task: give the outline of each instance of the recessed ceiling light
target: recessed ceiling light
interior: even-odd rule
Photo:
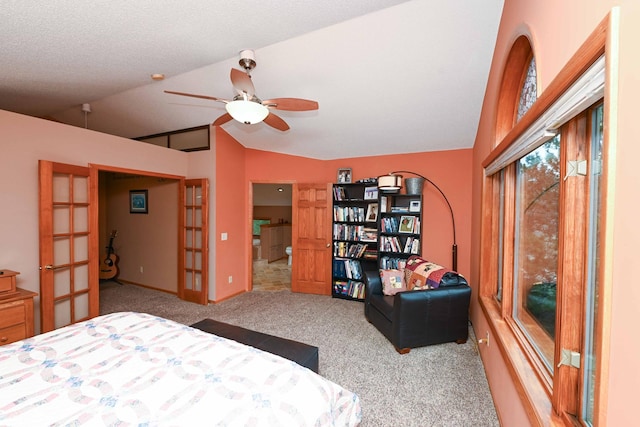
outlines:
[[[163,80],[165,77],[165,75],[160,73],[153,73],[155,74],[151,74],[151,76],[152,80],[159,81]]]
[[[277,188],[278,193],[279,192],[283,192],[284,191],[282,187],[278,187],[280,188]]]

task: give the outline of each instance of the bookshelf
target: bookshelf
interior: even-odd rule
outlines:
[[[332,269],[332,297],[354,300],[364,301],[365,286],[364,281],[364,270],[377,269],[378,255],[378,232],[379,204],[377,182],[363,183],[333,184],[333,227],[332,240],[333,246]]]
[[[382,193],[379,198],[379,220],[378,269],[395,269],[404,267],[408,258],[412,255],[421,255],[422,219],[422,195],[416,195]]]

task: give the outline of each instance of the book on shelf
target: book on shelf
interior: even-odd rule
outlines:
[[[334,249],[333,256],[344,257],[357,258],[361,257],[366,249],[366,245],[354,244],[342,241],[334,241]]]
[[[360,240],[368,242],[373,242],[377,241],[378,235],[378,233],[377,228],[365,227],[362,228],[362,233],[360,237]]]
[[[333,261],[333,275],[338,278],[345,279],[350,279],[361,280],[363,276],[362,268],[358,260],[336,258]]]
[[[399,226],[398,218],[394,217],[385,217],[383,218],[382,218],[380,223],[381,231],[385,233],[397,233],[398,231],[398,224]]]
[[[380,258],[380,263],[379,265],[380,269],[402,269],[406,267],[407,259],[405,258],[400,258],[394,257],[384,256]]]
[[[364,222],[365,218],[365,211],[363,207],[341,206],[334,206],[333,211],[333,217],[334,221],[351,222]]]
[[[365,286],[363,282],[356,281],[350,280],[335,280],[333,283],[333,289],[334,293],[340,295],[347,296],[358,299],[364,299]]]
[[[381,236],[380,241],[380,251],[387,252],[402,252],[403,247],[400,242],[399,238],[395,236]]]
[[[420,252],[420,239],[416,238],[413,239],[415,240],[413,240],[410,252],[412,254],[419,254]]]
[[[370,260],[374,260],[376,259],[378,254],[377,249],[373,248],[367,248],[363,254],[362,257],[364,259]]]
[[[388,208],[388,196],[381,196],[380,199],[380,212],[382,213],[386,213]]]
[[[402,213],[409,212],[409,207],[397,206],[392,206],[391,208],[391,212],[394,213]]]

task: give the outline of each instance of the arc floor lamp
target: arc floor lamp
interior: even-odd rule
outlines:
[[[442,190],[432,181],[423,175],[410,171],[400,170],[402,171],[395,171],[383,176],[378,176],[378,187],[379,191],[393,193],[398,192],[402,187],[402,181],[403,177],[402,173],[406,173],[411,174],[431,184],[443,197],[450,211],[453,230],[452,261],[452,270],[457,271],[457,254],[456,231],[454,215],[450,202]],[[420,186],[418,191],[422,192],[422,187]]]

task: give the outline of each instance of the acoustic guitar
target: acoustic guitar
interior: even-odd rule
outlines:
[[[107,253],[105,258],[101,264],[99,276],[100,280],[106,280],[113,279],[117,276],[119,272],[118,265],[119,258],[115,253],[113,247],[113,241],[117,234],[117,230],[112,230],[109,241],[109,244],[107,248]]]

